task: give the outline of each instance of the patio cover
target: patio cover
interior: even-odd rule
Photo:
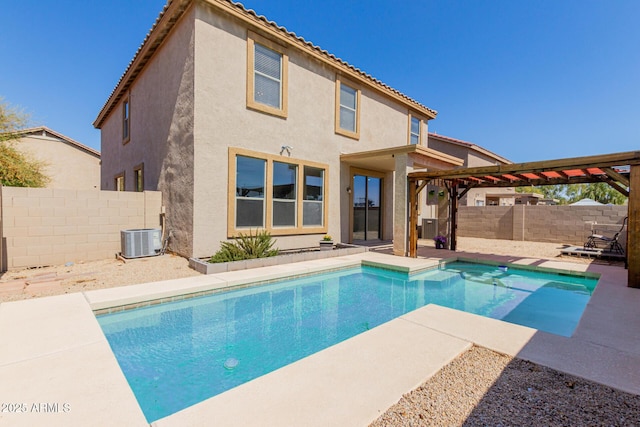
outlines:
[[[421,145],[404,145],[380,149],[340,154],[340,162],[349,167],[386,173],[393,172],[392,180],[393,184],[391,210],[393,241],[393,251],[395,255],[405,256],[409,255],[409,232],[407,219],[409,215],[409,205],[408,200],[410,196],[409,188],[406,184],[407,173],[426,168],[433,170],[450,169],[454,167],[459,167],[463,165],[463,160],[458,158]],[[354,201],[350,200],[351,207]]]
[[[402,145],[402,146],[343,154],[340,155],[340,161],[361,168],[383,171],[395,171],[396,167],[394,157],[401,155],[406,155],[413,159],[413,168],[449,169],[453,166],[462,166],[463,160],[453,156],[419,145]]]
[[[409,256],[417,257],[417,205],[418,195],[430,181],[440,180],[448,190],[451,204],[450,215],[451,232],[450,237],[451,250],[456,250],[456,228],[458,200],[472,188],[501,187],[513,187],[537,185],[548,185],[605,182],[628,198],[627,258],[628,268],[628,286],[640,288],[640,151],[634,151],[601,155],[471,168],[463,168],[444,171],[412,172],[407,175],[410,189],[409,242]]]

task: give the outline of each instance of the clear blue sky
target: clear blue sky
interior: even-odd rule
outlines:
[[[640,149],[640,0],[430,0],[426,1],[246,0],[245,5],[440,113],[430,124],[430,131],[479,144],[516,162],[636,150]],[[162,0],[119,0],[97,1],[73,0],[0,0],[0,57],[0,97],[32,114],[32,125],[45,125],[93,148],[100,149],[100,134],[91,125],[166,1]]]

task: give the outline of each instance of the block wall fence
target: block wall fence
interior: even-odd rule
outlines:
[[[125,192],[90,190],[73,190],[7,187],[0,187],[0,199],[1,214],[0,231],[2,240],[1,271],[12,269],[63,264],[70,262],[111,259],[121,250],[120,230],[128,229],[160,227],[160,215],[162,207],[162,193],[153,191],[137,192]]]
[[[594,229],[599,234],[613,236],[620,228],[624,219],[628,214],[628,206],[605,205],[599,206],[542,205],[538,206],[518,205],[514,206],[487,206],[483,207],[463,206],[458,209],[458,235],[465,237],[477,237],[493,239],[546,242],[576,245],[582,246]],[[626,229],[620,240],[624,247],[626,241]]]

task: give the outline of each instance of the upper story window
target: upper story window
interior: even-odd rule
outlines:
[[[360,109],[360,90],[343,82],[338,77],[336,80],[336,103],[335,132],[355,139],[359,139],[360,129],[359,117]]]
[[[282,117],[287,117],[287,96],[288,58],[284,48],[250,31],[247,39],[248,51],[247,90],[247,106],[253,109]]]
[[[254,101],[274,108],[281,109],[282,99],[282,55],[261,45],[256,43],[255,45],[254,70]]]
[[[421,144],[421,124],[422,124],[421,120],[415,117],[411,116],[410,115],[409,138],[409,143],[417,145]]]
[[[129,142],[130,138],[130,102],[129,98],[126,98],[123,103],[122,126],[123,143]]]

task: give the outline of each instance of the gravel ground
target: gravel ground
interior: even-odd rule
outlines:
[[[474,347],[446,366],[430,379],[415,390],[403,396],[401,400],[369,426],[373,427],[432,426],[640,426],[640,396],[623,392],[538,365],[478,347]]]
[[[8,271],[3,274],[0,280],[0,301],[11,301],[83,291],[144,283],[199,275],[201,274],[188,267],[188,259],[168,254],[160,256],[127,260],[126,261],[115,259],[85,262],[66,265]],[[2,291],[3,287],[13,287],[13,291]],[[18,289],[22,283],[22,290]]]
[[[555,243],[538,242],[518,241],[492,239],[487,239],[468,237],[458,237],[458,251],[473,252],[501,255],[511,255],[524,256],[534,258],[558,259],[561,251],[566,245]],[[562,261],[569,260],[575,262],[589,262],[588,258],[569,257],[563,256]]]

